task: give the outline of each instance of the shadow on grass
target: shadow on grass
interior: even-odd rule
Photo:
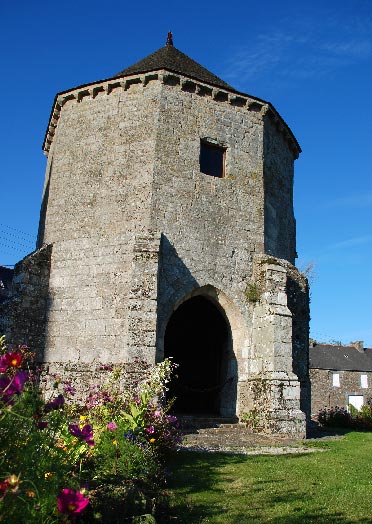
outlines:
[[[319,425],[314,425],[308,430],[306,440],[319,439],[333,437],[341,437],[356,430],[355,429],[342,427],[323,427]]]
[[[224,466],[240,466],[255,458],[246,456],[218,453],[202,454],[190,452],[181,452],[171,457],[170,466],[172,473],[169,479],[169,487],[175,494],[173,509],[170,519],[163,522],[171,522],[179,524],[205,524],[209,523],[240,524],[372,524],[372,518],[347,518],[342,511],[330,511],[328,507],[315,505],[310,509],[306,510],[305,497],[311,501],[311,492],[304,492],[303,485],[297,489],[285,489],[286,479],[284,473],[282,478],[267,479],[252,479],[252,483],[238,484],[236,491],[230,489],[234,482],[239,482],[240,478],[229,472],[224,472]],[[304,455],[299,454],[288,458],[295,461]],[[279,484],[277,493],[271,488],[275,484]],[[281,505],[281,510],[277,511],[277,505]],[[226,483],[228,492],[225,492]]]

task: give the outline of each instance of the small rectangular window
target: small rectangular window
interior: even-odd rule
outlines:
[[[205,174],[216,177],[223,178],[225,173],[225,156],[226,148],[205,141],[201,141],[200,154],[200,171]]]
[[[361,388],[368,388],[368,376],[365,374],[361,374]]]
[[[340,374],[338,373],[333,373],[332,376],[332,385],[335,387],[340,387]]]

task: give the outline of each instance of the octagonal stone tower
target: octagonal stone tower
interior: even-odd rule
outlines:
[[[85,385],[97,377],[100,364],[120,363],[129,368],[138,357],[150,364],[169,356],[179,363],[178,378],[172,382],[170,394],[177,396],[176,411],[234,417],[256,410],[264,431],[302,436],[309,404],[308,381],[308,289],[306,279],[295,269],[295,221],[293,211],[293,164],[301,150],[294,136],[272,105],[260,99],[239,92],[176,49],[169,38],[166,46],[111,78],[74,88],[56,95],[43,148],[48,157],[37,250],[16,266],[12,301],[8,303],[7,320],[12,339],[27,340],[50,371]]]

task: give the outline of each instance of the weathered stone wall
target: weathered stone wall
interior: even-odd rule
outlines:
[[[362,395],[364,398],[364,403],[372,402],[372,372],[348,371],[334,371],[340,374],[340,387],[333,386],[332,376],[334,372],[332,370],[310,369],[310,376],[312,391],[311,413],[316,416],[321,409],[334,407],[337,406],[346,408],[348,403],[348,395],[353,394]],[[368,388],[361,388],[361,374],[367,375],[368,379]]]
[[[44,356],[46,362],[75,362],[85,366],[95,362],[123,362],[133,359],[133,355],[151,361],[155,360],[157,258],[159,239],[150,238],[150,213],[159,92],[159,83],[150,82],[145,85],[131,84],[126,90],[98,91],[86,97],[66,99],[62,108],[49,157],[39,233],[39,244],[53,242],[54,246],[49,288],[47,349]],[[147,240],[157,245],[146,247]]]
[[[293,210],[293,162],[294,154],[289,147],[285,138],[279,131],[282,123],[272,121],[272,116],[269,111],[264,118],[263,158],[265,208],[265,252],[278,258],[284,259],[294,264],[296,255],[296,239],[295,222]]]
[[[294,434],[305,434],[305,415],[310,414],[308,392],[306,388],[308,379],[307,354],[306,345],[296,357],[303,362],[303,377],[296,375],[293,359],[293,342],[292,333],[295,320],[298,311],[289,309],[287,284],[290,277],[299,281],[303,279],[294,266],[286,261],[265,255],[255,255],[254,262],[253,280],[257,293],[248,295],[253,304],[250,367],[250,371],[245,388],[245,406],[260,413],[261,423],[266,431],[273,433]]]
[[[44,233],[39,239],[40,244],[78,239],[115,237],[120,234],[144,232],[150,228],[150,208],[156,137],[160,86],[158,82],[150,82],[146,86],[133,84],[126,90],[119,88],[108,93],[101,90],[93,96],[67,99],[62,108],[49,157],[45,190],[48,194],[45,222],[40,226]]]

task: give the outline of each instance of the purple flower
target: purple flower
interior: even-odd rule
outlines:
[[[168,415],[166,417],[167,422],[172,425],[172,424],[175,425],[177,424],[178,420],[176,416]]]
[[[59,409],[60,408],[65,404],[65,399],[63,395],[61,394],[60,394],[51,401],[46,404],[44,409],[46,413],[50,412],[50,411]]]
[[[115,422],[109,422],[107,425],[107,430],[112,431],[116,430],[118,426],[117,426]]]
[[[45,429],[48,425],[48,421],[38,421],[40,422],[36,422],[36,424],[37,428],[43,430],[41,429]]]
[[[74,424],[70,424],[68,428],[70,433],[74,436],[80,439],[85,441],[89,446],[94,446],[93,434],[93,430],[92,426],[88,424],[84,426],[80,429],[79,425]]]
[[[153,434],[155,430],[154,426],[152,425],[149,426],[149,427],[145,429],[146,433],[151,434]]]
[[[21,394],[25,383],[29,379],[29,375],[27,372],[19,370],[15,376],[11,378],[6,375],[2,375],[0,378],[0,393],[4,400],[8,400],[15,394]]]
[[[76,394],[76,390],[75,389],[71,384],[72,383],[66,383],[64,386],[64,392],[67,396],[68,395],[74,396]]]

